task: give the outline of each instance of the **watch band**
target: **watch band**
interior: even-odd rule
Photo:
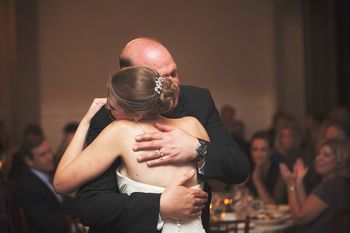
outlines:
[[[196,153],[195,162],[197,162],[201,161],[206,157],[207,151],[207,142],[205,140],[201,139],[198,138],[198,144],[196,148]]]

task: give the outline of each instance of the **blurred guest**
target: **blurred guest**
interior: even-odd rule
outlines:
[[[65,198],[55,193],[53,189],[50,175],[54,168],[53,159],[53,154],[50,146],[47,140],[40,136],[36,135],[29,135],[23,141],[21,149],[21,154],[24,161],[27,166],[16,188],[16,206],[24,209],[29,230],[29,233],[66,233],[67,231],[66,219],[65,215],[71,213],[74,215],[75,204],[73,200]]]
[[[15,151],[14,151],[8,156],[9,160],[7,161],[8,163],[6,164],[7,168],[6,174],[5,180],[6,178],[6,182],[10,182],[14,183],[17,182],[22,175],[22,172],[26,166],[19,151],[17,150]]]
[[[335,122],[330,122],[332,123],[329,123],[326,129],[324,137],[325,140],[334,139],[346,140],[348,137],[345,128],[341,127],[343,126]]]
[[[287,124],[290,124],[295,121],[294,120],[291,116],[286,113],[282,111],[278,111],[273,115],[271,127],[267,130],[272,141],[273,143],[275,140],[275,139],[278,129]]]
[[[288,201],[294,221],[298,223],[304,224],[303,228],[303,232],[313,232],[322,233],[330,232],[331,220],[332,213],[350,208],[350,147],[349,142],[342,140],[332,139],[323,143],[319,148],[315,161],[315,169],[322,177],[322,182],[314,188],[311,194],[307,196],[302,181],[308,171],[301,160],[297,160],[293,167],[293,174],[285,164],[280,164],[281,173],[288,186]]]
[[[345,129],[342,125],[337,122],[328,120],[324,120],[326,121],[323,121],[320,127],[319,133],[318,140],[316,143],[316,146],[317,148],[325,142],[326,140],[333,139],[347,140],[348,139],[348,135]]]
[[[280,162],[285,162],[290,169],[293,165],[300,152],[301,137],[300,132],[297,127],[292,124],[286,124],[282,126],[281,126],[277,129],[277,133],[276,135],[274,148],[276,153],[275,154],[276,159]]]
[[[323,120],[323,118],[320,114],[308,113],[305,118],[305,135],[303,145],[303,147],[309,147],[310,145],[313,146],[317,143],[319,134],[321,129],[321,125]]]
[[[63,137],[55,154],[54,161],[55,167],[57,167],[58,163],[60,160],[62,156],[72,139],[77,129],[79,124],[76,122],[68,122],[63,128]]]
[[[44,133],[42,127],[40,125],[34,124],[29,124],[28,127],[27,125],[23,131],[23,138],[26,138],[27,136],[34,135],[41,137],[44,137]]]
[[[342,129],[347,133],[345,134],[350,134],[350,110],[347,108],[343,106],[339,107],[338,107],[329,113],[329,120],[333,122],[335,122],[340,125]]]
[[[249,184],[250,190],[255,197],[259,197],[264,204],[286,203],[287,199],[286,188],[279,171],[279,167],[277,161],[272,158],[272,145],[268,132],[261,131],[254,134],[251,140],[251,155],[253,160],[254,168],[252,175],[252,178]]]
[[[223,105],[220,111],[220,117],[223,124],[226,129],[232,137],[244,151],[247,154],[249,154],[249,144],[245,139],[245,127],[244,123],[236,118],[236,111],[234,107],[232,105],[226,104],[227,105]]]

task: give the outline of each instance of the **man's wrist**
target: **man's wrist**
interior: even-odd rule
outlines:
[[[199,163],[205,161],[205,160],[207,153],[207,142],[205,140],[198,138],[196,139],[198,139],[198,143],[196,147],[196,153],[194,161],[198,164]]]

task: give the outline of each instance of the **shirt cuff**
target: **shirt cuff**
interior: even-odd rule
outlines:
[[[164,224],[164,222],[161,217],[159,213],[158,223],[157,224],[157,229],[158,231],[162,229]]]

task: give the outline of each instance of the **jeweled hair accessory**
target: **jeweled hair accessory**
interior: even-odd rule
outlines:
[[[155,80],[155,89],[154,87],[155,93],[156,91],[159,95],[161,93],[162,89],[162,82],[164,81],[164,77],[157,77]]]

